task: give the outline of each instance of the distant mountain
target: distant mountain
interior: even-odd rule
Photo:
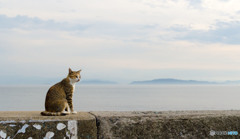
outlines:
[[[143,81],[134,81],[130,84],[220,84],[217,82],[201,81],[193,80],[184,80],[174,79],[168,78],[166,79],[158,79]]]
[[[240,84],[240,80],[236,80],[238,81],[227,81],[221,83],[223,84]]]
[[[82,82],[81,80],[81,84],[117,84],[117,82],[111,81],[97,80],[83,80]]]

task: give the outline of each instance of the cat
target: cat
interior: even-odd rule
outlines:
[[[72,114],[70,113],[75,114],[77,113],[73,108],[72,98],[75,87],[75,83],[80,81],[81,77],[80,73],[81,71],[82,70],[76,71],[72,71],[70,67],[69,69],[69,72],[67,77],[65,78],[60,82],[56,84],[51,87],[50,88],[47,93],[45,103],[45,111],[41,112],[41,115],[46,116],[58,116]]]

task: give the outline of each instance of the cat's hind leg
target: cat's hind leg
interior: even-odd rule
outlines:
[[[47,116],[56,116],[67,115],[71,113],[69,111],[65,111],[67,107],[69,110],[68,106],[69,107],[66,99],[62,99],[60,100],[54,101],[47,105],[46,110],[46,111],[41,113],[42,115]]]
[[[64,103],[64,108],[62,112],[61,113],[65,115],[71,114],[70,113],[70,108],[66,100]]]

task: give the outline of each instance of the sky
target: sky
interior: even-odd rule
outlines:
[[[74,70],[82,69],[82,80],[95,80],[93,79],[113,81],[120,83],[128,83],[132,81],[157,79],[160,78],[168,78],[216,81],[233,80],[240,80],[240,0],[100,0],[43,0],[39,1],[27,0],[0,0],[0,84],[9,84],[50,83],[58,81],[67,76],[69,66]]]

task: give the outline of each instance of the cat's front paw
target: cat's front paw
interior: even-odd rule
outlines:
[[[77,114],[77,111],[72,111],[71,113],[73,114]]]
[[[60,114],[67,115],[71,114],[69,113],[71,112],[64,111]]]

